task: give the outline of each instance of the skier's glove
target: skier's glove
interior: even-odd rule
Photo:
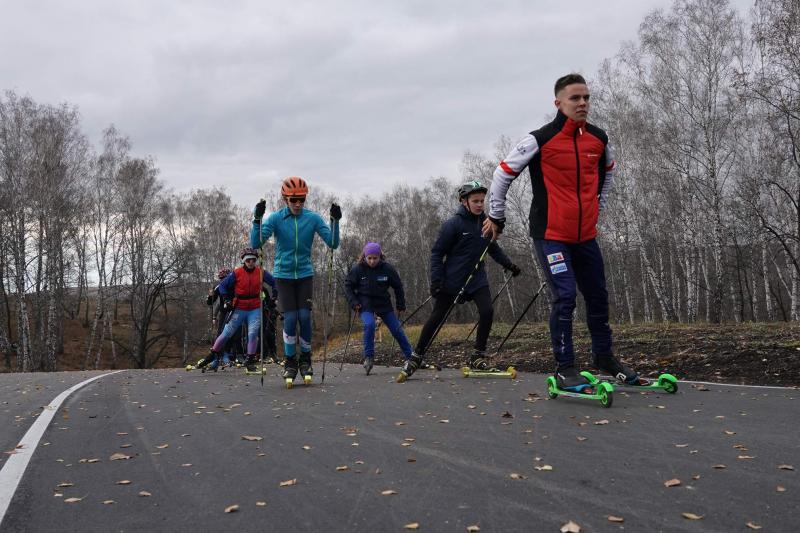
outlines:
[[[504,219],[506,218],[496,219],[490,216],[488,217],[497,227],[497,233],[500,234],[503,232],[506,220]]]
[[[435,280],[431,282],[430,288],[430,292],[431,296],[435,297],[442,289],[442,285],[443,285],[441,280]]]
[[[334,203],[331,204],[330,213],[330,217],[335,220],[337,221],[341,219],[342,217],[342,213],[341,208],[338,204]]]
[[[356,303],[352,305],[352,309],[356,312],[358,312],[360,311],[362,307],[360,303]]]
[[[255,206],[253,214],[255,222],[260,222],[262,219],[265,212],[266,206],[266,202],[263,198]]]
[[[512,263],[505,269],[511,273],[512,277],[516,277],[520,275],[522,271],[521,270],[517,265]]]

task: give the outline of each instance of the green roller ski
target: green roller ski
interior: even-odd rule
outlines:
[[[654,380],[644,380],[646,384],[633,385],[622,382],[610,376],[596,376],[592,375],[591,381],[593,385],[597,382],[613,382],[615,386],[631,389],[644,390],[662,390],[670,394],[675,394],[678,389],[678,381],[676,377],[668,373],[662,373]]]
[[[466,366],[461,368],[461,372],[466,379],[471,377],[476,378],[484,377],[493,378],[505,378],[516,379],[517,375],[517,371],[513,366],[509,366],[505,371],[495,368],[484,370],[477,370]]]
[[[610,408],[613,403],[613,392],[614,388],[612,384],[604,381],[600,381],[589,372],[583,371],[580,374],[589,381],[594,390],[590,393],[566,391],[558,388],[555,376],[549,376],[547,379],[548,395],[551,399],[555,399],[559,396],[566,396],[590,400],[598,400],[604,408]]]

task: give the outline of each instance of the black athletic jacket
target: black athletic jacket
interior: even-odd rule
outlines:
[[[352,267],[345,281],[345,294],[351,308],[360,303],[362,310],[378,313],[385,313],[393,310],[391,298],[388,291],[390,287],[394,290],[398,311],[404,311],[406,307],[403,285],[398,273],[393,266],[384,261],[379,262],[374,268],[370,268],[365,262],[361,261]]]

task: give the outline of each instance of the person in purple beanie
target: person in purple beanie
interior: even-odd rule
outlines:
[[[369,242],[364,247],[361,255],[350,271],[345,281],[345,294],[352,309],[359,314],[363,324],[364,367],[368,376],[374,364],[374,340],[376,324],[376,315],[380,317],[398,343],[406,359],[410,359],[414,353],[412,347],[403,330],[398,316],[404,312],[406,307],[403,284],[395,268],[386,261],[379,244],[374,242]],[[388,289],[393,288],[396,302],[396,314]]]

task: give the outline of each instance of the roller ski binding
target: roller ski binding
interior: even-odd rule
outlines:
[[[370,375],[370,373],[374,365],[374,357],[365,357],[363,362],[363,366],[367,375]]]
[[[285,357],[283,376],[287,390],[293,387],[294,380],[297,375],[298,371],[298,367],[297,356],[291,357]]]
[[[412,352],[411,356],[405,361],[403,368],[398,376],[397,375],[396,382],[398,383],[402,383],[406,381],[423,363],[422,357]]]
[[[443,369],[442,368],[438,363],[432,362],[423,361],[420,366],[418,370],[429,370],[440,371]]]
[[[555,375],[547,378],[548,395],[550,399],[555,399],[559,396],[566,396],[599,401],[603,407],[610,408],[613,402],[613,384],[597,380],[591,373],[586,371],[578,373],[574,366],[569,366],[557,370]]]
[[[677,378],[669,373],[660,374],[655,381],[649,380],[641,377],[633,370],[620,362],[617,358],[612,355],[601,356],[593,355],[592,362],[592,366],[599,371],[611,376],[616,381],[619,386],[643,390],[662,390],[673,395],[678,389]]]
[[[505,371],[491,366],[485,358],[485,351],[476,350],[470,360],[469,366],[462,367],[461,371],[465,378],[472,377],[508,377],[515,380],[517,374],[515,369],[510,365]]]
[[[303,379],[305,385],[310,385],[312,380],[313,374],[313,369],[311,361],[311,352],[301,352],[299,356],[299,372]]]

